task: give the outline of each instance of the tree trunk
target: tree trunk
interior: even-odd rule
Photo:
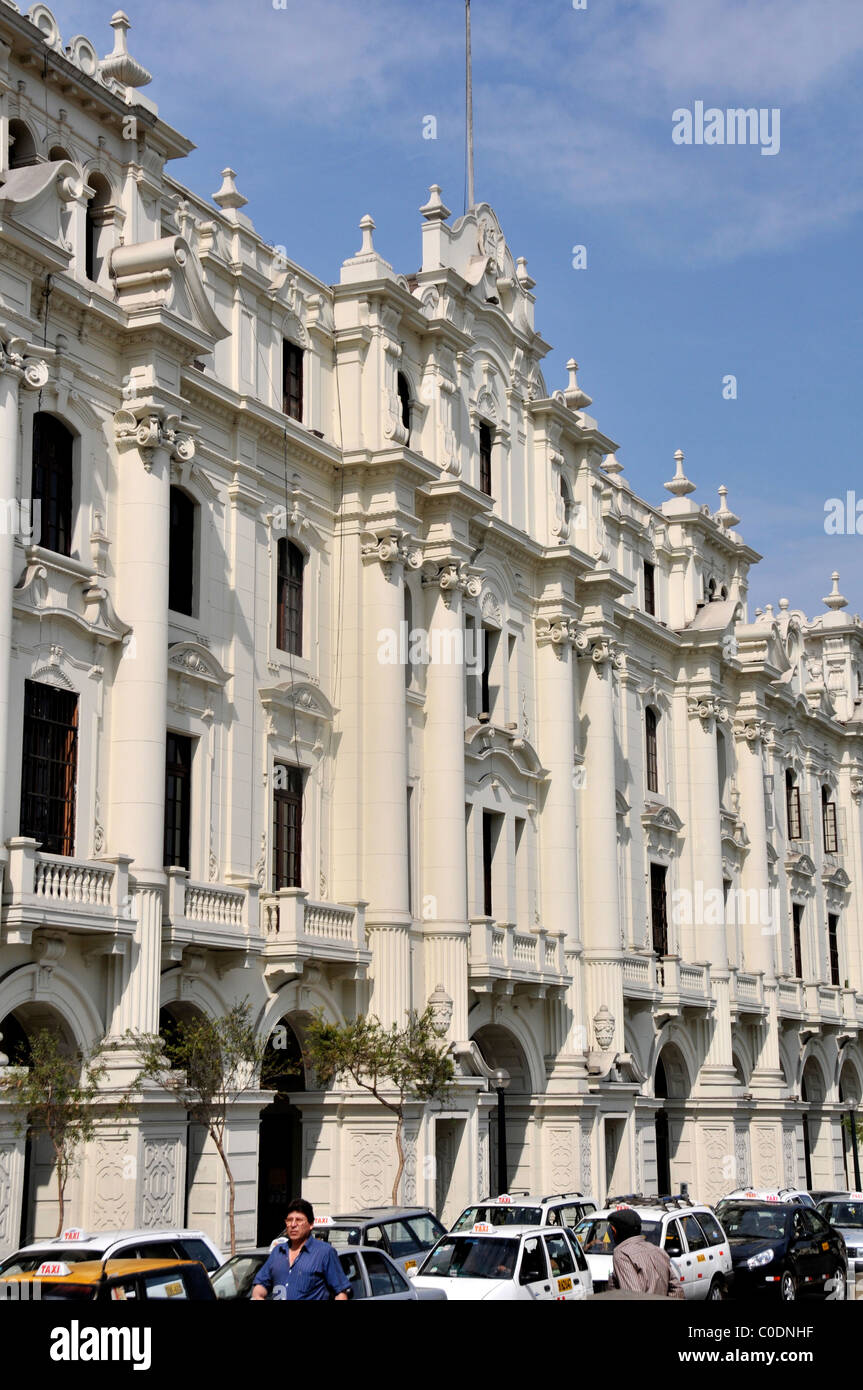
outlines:
[[[398,1193],[405,1165],[405,1158],[402,1139],[403,1123],[403,1117],[401,1113],[397,1114],[396,1143],[398,1155],[398,1165],[392,1192],[392,1206],[399,1206]]]
[[[55,1156],[57,1171],[58,1205],[58,1224],[55,1238],[58,1238],[62,1233],[64,1227],[65,1205],[65,1182],[62,1175],[62,1168],[59,1160],[59,1156]]]
[[[236,1254],[235,1217],[235,1183],[229,1162],[221,1140],[217,1134],[211,1130],[212,1136],[225,1169],[229,1187],[229,1220],[230,1252],[231,1256]]]

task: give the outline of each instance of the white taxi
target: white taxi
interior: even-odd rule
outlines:
[[[738,1189],[721,1198],[723,1202],[733,1200],[757,1200],[765,1202],[790,1203],[814,1208],[817,1204],[809,1192],[790,1188],[768,1190]]]
[[[510,1226],[502,1230],[482,1221],[468,1231],[452,1232],[440,1238],[412,1279],[417,1288],[444,1289],[448,1300],[512,1301],[517,1300],[561,1301],[584,1300],[592,1291],[592,1281],[588,1263],[572,1233],[566,1228],[526,1226]]]
[[[613,1211],[626,1208],[635,1211],[641,1219],[643,1237],[668,1253],[677,1280],[682,1288],[685,1299],[692,1301],[720,1301],[725,1297],[732,1281],[732,1262],[731,1249],[725,1233],[715,1214],[709,1207],[688,1203],[681,1199],[640,1198],[631,1202],[621,1202],[585,1218],[575,1229],[574,1235],[582,1246],[591,1270],[594,1291],[600,1292],[607,1288],[612,1272],[613,1239],[607,1221]]]

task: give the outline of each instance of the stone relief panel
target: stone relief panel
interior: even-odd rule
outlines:
[[[378,1131],[353,1131],[350,1137],[349,1154],[349,1178],[351,1185],[351,1201],[367,1205],[389,1205],[392,1189],[392,1179],[394,1175],[395,1149],[392,1136]]]
[[[101,1138],[96,1141],[93,1152],[94,1191],[92,1203],[92,1219],[96,1229],[120,1229],[127,1228],[134,1223],[134,1164],[129,1164],[128,1141],[120,1135],[112,1138]]]
[[[754,1127],[756,1173],[753,1178],[761,1188],[779,1188],[781,1181],[777,1136],[776,1130],[772,1127],[761,1125]]]
[[[742,1187],[749,1186],[752,1180],[748,1138],[748,1131],[738,1129],[735,1133],[735,1147],[734,1158],[735,1168],[733,1179],[735,1186]]]
[[[703,1200],[710,1204],[714,1203],[729,1190],[729,1172],[733,1156],[730,1130],[724,1126],[704,1126],[701,1135],[704,1177],[702,1186]]]
[[[145,1139],[143,1146],[143,1184],[141,1225],[146,1229],[170,1226],[178,1219],[175,1212],[179,1163],[179,1141],[167,1138],[159,1139]]]
[[[0,1247],[4,1248],[11,1243],[11,1235],[10,1226],[12,1211],[11,1179],[14,1147],[10,1145],[1,1145],[0,1150]]]
[[[572,1190],[573,1184],[577,1185],[577,1167],[574,1142],[575,1134],[572,1127],[549,1128],[543,1132],[547,1138],[549,1167],[548,1172],[550,1190],[561,1191]]]
[[[592,1187],[591,1136],[589,1129],[583,1129],[581,1136],[581,1190],[586,1194],[592,1193]]]
[[[477,1197],[480,1198],[489,1194],[490,1190],[489,1165],[489,1139],[488,1124],[480,1120],[477,1153]]]
[[[407,1205],[415,1204],[417,1200],[416,1189],[417,1145],[418,1135],[416,1130],[410,1131],[406,1130],[404,1139],[405,1163],[402,1188],[403,1192],[403,1199]]]
[[[789,1129],[784,1129],[783,1134],[783,1159],[784,1179],[786,1186],[797,1187],[797,1167],[795,1155],[794,1133]]]

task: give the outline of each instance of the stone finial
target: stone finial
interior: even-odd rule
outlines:
[[[592,404],[592,398],[580,388],[577,379],[578,362],[571,357],[566,364],[569,380],[567,388],[563,392],[564,398],[568,407],[573,410],[580,410]]]
[[[128,87],[135,88],[145,86],[152,81],[152,74],[128,53],[126,34],[131,27],[130,19],[121,9],[112,16],[110,23],[114,31],[114,47],[112,53],[103,58],[99,66],[102,77],[111,78]]]
[[[428,1003],[435,1025],[442,1031],[446,1031],[450,1024],[454,1009],[454,1001],[442,984],[438,983],[434,992],[429,996]]]
[[[779,600],[779,608],[783,613],[787,612],[790,606],[790,600],[786,597],[781,597]]]
[[[765,605],[764,614],[767,619],[772,622],[774,618],[774,609],[772,604],[769,603]]]
[[[529,290],[535,287],[536,282],[530,275],[527,269],[527,259],[524,257],[518,257],[516,264],[516,277],[519,283],[524,289]]]
[[[674,478],[664,484],[664,488],[676,497],[681,498],[695,491],[696,485],[689,480],[685,475],[683,467],[685,455],[679,448],[674,455],[676,470]]]
[[[614,453],[606,455],[603,461],[602,466],[605,472],[610,475],[615,476],[620,475],[623,471],[623,466],[619,461]]]
[[[248,201],[237,189],[235,183],[236,174],[232,168],[228,167],[223,169],[221,174],[223,182],[218,191],[212,195],[212,200],[225,211],[238,209],[246,205]]]
[[[720,506],[715,515],[715,520],[721,525],[724,530],[729,530],[734,526],[739,523],[740,518],[734,514],[727,504],[728,489],[724,484],[719,486],[718,493],[720,500]]]
[[[839,571],[834,571],[831,576],[832,584],[832,592],[821,600],[827,608],[833,612],[837,612],[847,606],[848,601],[839,591]]]
[[[595,1039],[602,1051],[609,1051],[614,1038],[615,1020],[607,1005],[603,1003],[594,1016],[592,1021]]]
[[[440,186],[435,184],[430,186],[430,194],[428,202],[420,209],[421,214],[426,221],[433,222],[444,222],[451,214],[451,210],[445,206],[442,199]]]
[[[373,240],[373,235],[376,225],[371,215],[367,214],[361,220],[359,224],[363,238],[361,247],[357,253],[357,256],[376,256]]]

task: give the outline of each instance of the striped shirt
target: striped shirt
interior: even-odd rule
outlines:
[[[291,1264],[289,1243],[285,1242],[276,1245],[255,1277],[255,1285],[263,1285],[270,1293],[271,1299],[294,1301],[327,1300],[350,1289],[350,1283],[344,1274],[336,1249],[327,1243],[309,1236]]]
[[[615,1247],[613,1254],[613,1270],[609,1286],[628,1291],[664,1294],[670,1298],[683,1299],[685,1294],[675,1275],[669,1256],[662,1250],[647,1241],[641,1234],[625,1240]]]

